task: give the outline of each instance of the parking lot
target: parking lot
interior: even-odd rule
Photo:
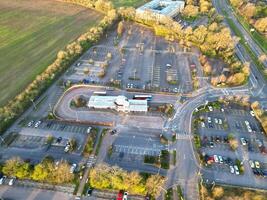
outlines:
[[[64,149],[70,140],[73,139],[76,141],[77,147],[74,151],[76,153],[81,154],[87,137],[89,132],[90,127],[85,125],[73,124],[55,121],[47,120],[40,121],[28,120],[27,126],[22,129],[15,141],[14,140],[10,146],[11,147],[30,148],[34,148],[43,147],[47,145],[47,141],[50,136],[54,138],[50,148],[54,147],[55,148],[61,149],[64,154]]]
[[[232,184],[252,187],[256,187],[260,186],[260,188],[267,187],[267,150],[266,152],[267,140],[259,123],[250,109],[235,105],[231,105],[229,106],[222,106],[219,108],[212,107],[207,106],[206,111],[200,111],[200,114],[196,114],[202,119],[198,123],[197,133],[200,135],[201,145],[200,151],[203,157],[203,163],[206,167],[203,171],[203,175],[208,179],[223,183],[228,183],[230,178]],[[245,178],[247,179],[246,184],[241,181]]]
[[[117,128],[116,134],[109,137],[113,137],[114,142],[112,144],[112,154],[108,156],[105,160],[107,163],[114,164],[118,165],[126,169],[134,169],[143,171],[152,172],[156,170],[156,166],[149,166],[146,164],[144,164],[144,156],[146,155],[155,156],[159,156],[162,150],[168,149],[168,145],[160,143],[160,134],[159,130],[139,130],[128,128]]]
[[[98,46],[94,46],[85,53],[76,64],[73,69],[68,72],[65,79],[73,82],[96,83],[107,85],[112,82],[120,83],[123,88],[130,89],[135,89],[150,90],[177,93],[187,93],[192,91],[191,76],[189,66],[198,62],[198,55],[190,52],[184,52],[184,49],[180,47],[178,43],[166,41],[164,38],[156,37],[152,31],[144,27],[142,27],[132,23],[125,23],[127,31],[119,38],[115,31],[109,33],[107,38],[103,39]],[[98,75],[104,72],[104,75]]]

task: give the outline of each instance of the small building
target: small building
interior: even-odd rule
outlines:
[[[146,12],[147,11],[154,13],[155,17],[159,17],[163,15],[163,16],[172,17],[170,18],[174,17],[184,9],[185,3],[183,0],[179,0],[175,1],[171,0],[153,0],[145,4],[137,9],[137,14],[142,14]]]
[[[121,95],[119,96],[91,96],[87,105],[88,105],[89,108],[102,109],[108,109],[115,110],[121,112],[147,112],[148,108],[147,100],[141,100],[129,99],[126,97]]]

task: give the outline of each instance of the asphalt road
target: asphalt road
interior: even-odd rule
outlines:
[[[220,11],[224,10],[227,14],[233,21],[235,25],[240,31],[246,40],[249,46],[258,58],[259,57],[264,54],[264,53],[260,47],[258,45],[253,39],[250,35],[244,28],[241,23],[240,23],[236,17],[232,8],[226,0],[222,0],[218,1],[217,0],[213,0],[213,4],[219,13],[223,15],[223,12]],[[263,62],[265,68],[267,68],[267,61]]]
[[[52,191],[37,189],[33,188],[5,186],[1,186],[0,189],[0,195],[3,199],[4,198],[11,200],[74,200],[75,198],[71,195],[65,193]]]

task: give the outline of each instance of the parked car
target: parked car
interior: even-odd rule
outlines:
[[[229,168],[230,166],[230,173],[234,174],[235,172],[234,167],[230,165]]]
[[[0,179],[0,185],[1,185],[5,182],[6,176],[2,176]]]
[[[127,200],[128,196],[128,192],[124,192],[123,199],[123,200]]]
[[[88,188],[87,191],[87,196],[91,196],[92,194],[93,189],[92,188]]]
[[[215,163],[218,163],[219,161],[218,156],[216,155],[214,155],[214,159]]]
[[[210,142],[210,148],[213,148],[214,146],[214,144],[211,140]]]
[[[34,127],[37,128],[38,128],[41,123],[40,119],[39,121],[36,122]]]
[[[75,164],[74,162],[70,168],[70,173],[74,173],[75,169],[76,171],[77,166],[76,162]]]
[[[115,135],[117,132],[116,128],[115,130],[114,128],[110,133],[111,135]]]
[[[235,165],[234,164],[235,174],[237,175],[241,174],[239,172],[238,166],[236,165]]]
[[[14,184],[15,180],[15,178],[11,178],[8,184],[8,185],[12,186]]]
[[[218,119],[218,122],[221,126],[222,124],[222,119]]]
[[[28,127],[31,127],[34,123],[33,119],[32,122],[31,120],[28,124]]]
[[[205,128],[205,123],[203,122],[201,122],[201,127],[204,128]]]
[[[124,197],[123,192],[124,191],[119,191],[119,194],[118,192],[116,200],[123,200],[123,195]]]
[[[221,164],[223,164],[223,160],[222,156],[221,157],[219,154],[218,159]]]
[[[260,168],[260,164],[259,161],[255,161],[255,166],[258,170]]]
[[[246,142],[245,138],[240,138],[241,143],[243,146],[247,145],[247,140]]]
[[[89,134],[91,130],[91,127],[88,127],[87,130],[87,134]]]
[[[56,141],[57,145],[58,144],[62,141],[62,137],[58,137]]]
[[[221,108],[221,112],[224,112],[224,110],[225,109]]]
[[[65,153],[69,152],[70,148],[70,146],[71,145],[67,144],[64,150]]]
[[[217,118],[214,119],[214,120],[217,125],[218,123],[219,122]]]
[[[211,123],[211,117],[206,118],[208,119],[208,123]]]
[[[251,160],[249,160],[250,167],[253,169],[254,167],[255,169],[255,165],[253,161]]]
[[[250,111],[251,116],[253,116],[254,118],[255,114],[254,111]]]
[[[212,112],[213,111],[213,107],[212,106],[208,106],[209,111]]]

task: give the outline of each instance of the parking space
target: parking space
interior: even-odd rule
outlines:
[[[160,143],[160,132],[157,130],[141,129],[137,129],[125,127],[118,127],[116,130],[116,134],[111,136],[113,139],[112,148],[112,152],[106,160],[107,162],[112,164],[121,166],[126,169],[139,170],[144,169],[151,170],[148,165],[144,163],[144,157],[147,155],[152,156],[156,156],[156,157],[160,155],[162,150],[168,149],[168,145]]]
[[[188,53],[183,50],[178,43],[172,42],[171,43],[163,38],[155,36],[153,32],[150,30],[133,23],[125,22],[126,30],[121,37],[117,37],[116,31],[109,33],[107,38],[97,46],[90,48],[80,59],[69,73],[68,72],[64,79],[74,82],[95,83],[107,85],[111,83],[120,84],[123,88],[130,89],[139,89],[151,91],[158,91],[176,93],[186,93],[191,92],[193,88],[189,66],[190,64],[188,60],[193,56],[198,57],[193,53]],[[194,60],[198,63],[198,58]]]
[[[267,184],[267,172],[266,166],[267,158],[266,156],[267,152],[266,148],[267,144],[267,140],[265,134],[263,134],[261,126],[255,117],[253,112],[248,108],[235,105],[231,105],[227,106],[223,105],[207,106],[198,112],[197,116],[198,120],[197,125],[197,132],[199,135],[201,143],[201,147],[200,149],[204,164],[207,166],[207,172],[204,172],[205,175],[210,173],[212,171],[215,180],[219,180],[222,182],[227,179],[233,178],[237,176],[246,177],[249,185],[255,182],[258,178],[262,177],[261,183]],[[223,180],[221,175],[226,173],[229,175]]]
[[[47,120],[41,121],[42,120],[36,121],[32,120],[28,120],[27,127],[31,128],[35,128],[47,130],[59,131],[63,131],[75,133],[79,133],[84,134],[82,133],[87,133],[88,127],[89,126],[69,124],[67,123],[55,121],[45,121]],[[37,121],[38,122],[40,122],[38,126],[36,126]]]
[[[24,148],[28,148],[32,149],[35,148],[39,148],[45,145],[47,139],[44,137],[34,136],[22,135],[18,135],[14,141],[10,144],[10,147]]]

